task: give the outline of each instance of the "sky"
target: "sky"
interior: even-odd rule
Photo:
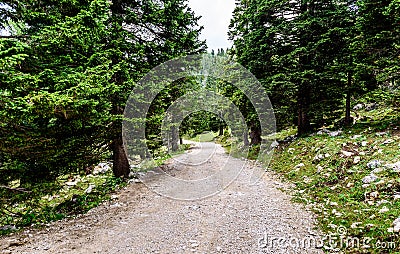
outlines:
[[[199,21],[200,25],[204,26],[200,39],[207,40],[208,50],[211,51],[212,49],[216,50],[219,48],[230,48],[233,44],[228,40],[228,36],[227,34],[230,21],[235,5],[235,0],[189,0],[189,7],[195,12],[196,16],[203,16]]]

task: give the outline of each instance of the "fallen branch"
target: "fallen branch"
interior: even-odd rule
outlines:
[[[17,35],[13,36],[9,35],[10,36],[6,35],[1,35],[0,38],[3,39],[15,39],[26,38],[30,37],[27,35]]]
[[[23,188],[12,188],[4,185],[0,185],[0,188],[4,188],[11,191],[15,191],[20,192],[29,193],[32,192]]]

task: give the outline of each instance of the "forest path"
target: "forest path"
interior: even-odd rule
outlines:
[[[118,198],[106,203],[75,219],[58,221],[42,230],[26,232],[0,239],[0,253],[210,253],[324,253],[320,250],[307,247],[303,248],[301,243],[308,239],[316,239],[317,235],[312,229],[315,224],[314,216],[300,205],[292,203],[288,195],[277,189],[286,187],[267,173],[255,184],[249,184],[249,178],[255,169],[260,170],[255,163],[248,163],[244,160],[230,158],[224,152],[222,147],[213,143],[198,143],[189,152],[168,161],[166,165],[169,176],[155,172],[146,175],[146,185],[142,183],[131,184],[118,193]],[[221,184],[230,183],[227,174],[218,174],[222,171],[230,173],[238,172],[237,178],[225,189],[206,198],[189,201],[182,200],[198,196],[202,187],[204,196]],[[187,180],[193,184],[184,189],[169,180],[171,176]],[[190,181],[190,180],[207,178],[211,173],[224,180]],[[220,170],[224,165],[228,165],[224,170]],[[243,171],[237,168],[243,166]],[[285,240],[279,242],[278,238]]]

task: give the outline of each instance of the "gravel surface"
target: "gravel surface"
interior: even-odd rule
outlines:
[[[144,183],[133,183],[118,193],[116,198],[75,219],[58,221],[41,230],[33,230],[0,239],[0,253],[247,253],[324,253],[320,250],[303,244],[304,240],[316,239],[318,234],[314,231],[315,221],[313,214],[305,210],[301,205],[292,203],[289,196],[278,189],[288,187],[266,172],[256,184],[249,181],[254,172],[263,170],[254,164],[243,160],[230,158],[219,145],[212,143],[196,143],[195,147],[187,153],[170,160],[161,168],[145,175],[142,179]]]

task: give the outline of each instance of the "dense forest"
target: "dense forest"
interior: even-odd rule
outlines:
[[[21,188],[27,188],[36,182],[53,180],[60,175],[72,172],[85,172],[102,161],[112,161],[114,177],[128,177],[131,170],[123,145],[122,132],[123,113],[127,99],[139,80],[153,68],[176,57],[207,53],[206,43],[198,38],[203,28],[198,24],[199,19],[184,0],[148,0],[138,1],[116,0],[7,0],[0,2],[0,133],[0,188],[12,189],[8,183],[18,180]],[[229,36],[234,46],[229,49],[210,50],[211,56],[220,56],[238,62],[246,68],[259,80],[269,97],[275,112],[277,131],[295,127],[298,136],[307,135],[331,124],[350,127],[356,120],[357,115],[352,114],[355,99],[367,93],[381,89],[398,90],[400,75],[400,0],[348,0],[344,1],[282,0],[236,0],[236,6],[229,28]],[[169,106],[177,99],[200,86],[202,78],[189,77],[172,83],[161,92],[152,103],[146,119],[146,142],[153,155],[159,152],[163,145],[160,136],[162,120]],[[244,93],[224,80],[209,79],[205,87],[230,99],[242,112],[249,130],[244,139],[244,146],[258,146],[263,138],[259,120],[254,108]],[[180,136],[194,136],[208,130],[218,131],[221,136],[228,127],[217,115],[205,112],[199,112],[185,119],[180,129]],[[179,140],[177,133],[174,143]]]
[[[1,37],[1,153],[3,184],[15,177],[40,178],[56,173],[88,167],[97,162],[110,150],[113,155],[115,176],[129,175],[129,166],[123,152],[121,134],[121,116],[130,91],[136,82],[154,67],[177,56],[204,53],[206,45],[198,38],[202,28],[197,25],[198,19],[184,1],[64,1],[3,1],[1,5],[1,28],[9,34]],[[252,72],[266,89],[274,107],[278,129],[297,124],[298,134],[302,135],[344,116],[343,124],[352,124],[350,112],[352,98],[382,86],[395,86],[399,74],[400,8],[397,1],[237,1],[229,32],[234,48],[211,53],[218,55],[227,54]],[[159,95],[148,120],[148,138],[156,137],[161,123],[158,119],[169,105],[189,88],[182,83],[171,87]],[[252,145],[261,142],[260,126],[246,97],[227,84],[220,92],[239,106],[251,131]],[[199,124],[208,127],[215,117],[209,116]]]

